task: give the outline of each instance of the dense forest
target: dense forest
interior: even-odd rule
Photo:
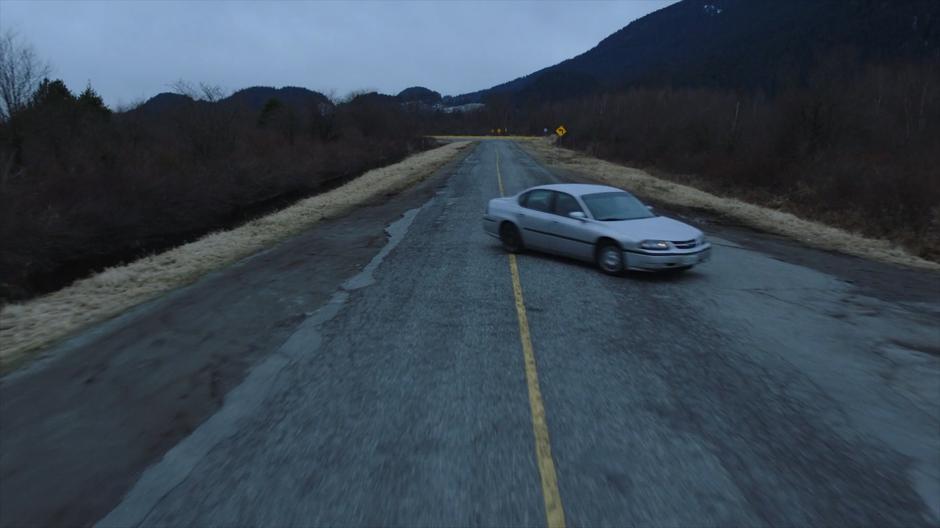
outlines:
[[[390,164],[430,145],[418,132],[416,120],[406,106],[373,94],[355,94],[335,105],[320,94],[301,89],[253,89],[226,96],[217,88],[178,83],[175,94],[163,94],[135,108],[111,111],[90,85],[76,95],[61,81],[37,76],[48,72],[24,44],[7,37],[2,64],[14,68],[14,82],[29,74],[34,77],[33,89],[16,91],[17,85],[8,81],[0,91],[6,97],[0,130],[0,300],[20,299],[58,288],[93,271],[186,242],[216,229],[229,227],[345,181],[375,167]]]

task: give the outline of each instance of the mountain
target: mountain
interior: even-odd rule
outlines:
[[[782,83],[803,79],[816,60],[831,52],[841,50],[860,62],[878,60],[940,59],[940,0],[683,0],[639,19],[604,39],[585,53],[517,79],[491,88],[454,97],[450,104],[479,102],[492,95],[511,94],[518,100],[533,98],[561,98],[579,95],[587,90],[608,89],[640,84],[653,85],[706,86],[774,92]]]
[[[407,88],[398,93],[396,96],[400,102],[407,103],[422,103],[428,105],[433,105],[441,102],[442,98],[440,93],[424,87],[417,86]]]
[[[164,92],[152,97],[142,104],[133,109],[133,111],[148,114],[160,114],[172,109],[178,108],[193,101],[190,97],[176,93]]]
[[[324,94],[299,87],[287,87],[279,88],[257,86],[239,90],[217,102],[222,105],[233,105],[239,108],[260,112],[270,100],[276,100],[284,105],[296,108],[317,108],[332,107],[333,103]],[[374,92],[365,92],[357,94],[344,104],[357,106],[380,105],[402,105],[411,108],[432,108],[442,102],[441,94],[424,87],[415,86],[403,90],[395,96]],[[202,101],[195,101],[189,96],[176,93],[162,93],[152,97],[133,111],[150,114],[159,114],[195,103],[206,104]]]
[[[284,87],[279,89],[271,87],[251,87],[234,92],[229,96],[219,100],[220,104],[236,105],[251,110],[260,111],[270,99],[276,99],[285,105],[300,108],[333,106],[331,101],[324,95],[318,92],[299,87]],[[136,108],[137,112],[157,114],[192,103],[193,99],[189,96],[176,93],[160,93]]]
[[[353,105],[391,105],[399,103],[398,99],[394,96],[372,91],[357,94],[349,100],[346,104]]]
[[[285,105],[296,107],[318,107],[322,105],[332,106],[330,100],[323,94],[305,88],[288,86],[278,89],[271,87],[263,87],[257,86],[237,91],[221,101],[229,103],[241,105],[253,110],[261,110],[270,99],[275,99]]]

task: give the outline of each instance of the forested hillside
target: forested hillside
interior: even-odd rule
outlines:
[[[874,236],[888,238],[927,258],[940,259],[940,74],[940,2],[915,0],[881,1],[854,0],[781,2],[772,0],[685,0],[631,23],[584,54],[512,82],[457,99],[486,101],[485,110],[471,114],[440,114],[428,129],[437,132],[488,133],[495,128],[538,135],[563,123],[569,132],[559,143],[604,158],[639,165],[722,194],[740,197]]]
[[[940,60],[940,3],[932,0],[685,0],[638,19],[604,39],[595,47],[573,58],[492,88],[457,96],[453,104],[484,101],[488,97],[501,94],[518,94],[517,101],[525,102],[534,97],[556,99],[581,95],[586,91],[604,91],[636,86],[704,87],[777,93],[796,80],[806,81],[818,60],[836,48],[849,50],[863,62],[891,62],[899,60]]]

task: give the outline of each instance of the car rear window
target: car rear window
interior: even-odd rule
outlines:
[[[547,190],[539,189],[529,192],[520,199],[520,204],[524,207],[545,212],[550,212],[552,203],[552,192]]]

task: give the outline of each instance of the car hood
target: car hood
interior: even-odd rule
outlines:
[[[700,230],[682,222],[667,217],[658,216],[640,219],[620,221],[600,222],[621,236],[634,241],[654,240],[681,241],[695,239],[703,234]]]

